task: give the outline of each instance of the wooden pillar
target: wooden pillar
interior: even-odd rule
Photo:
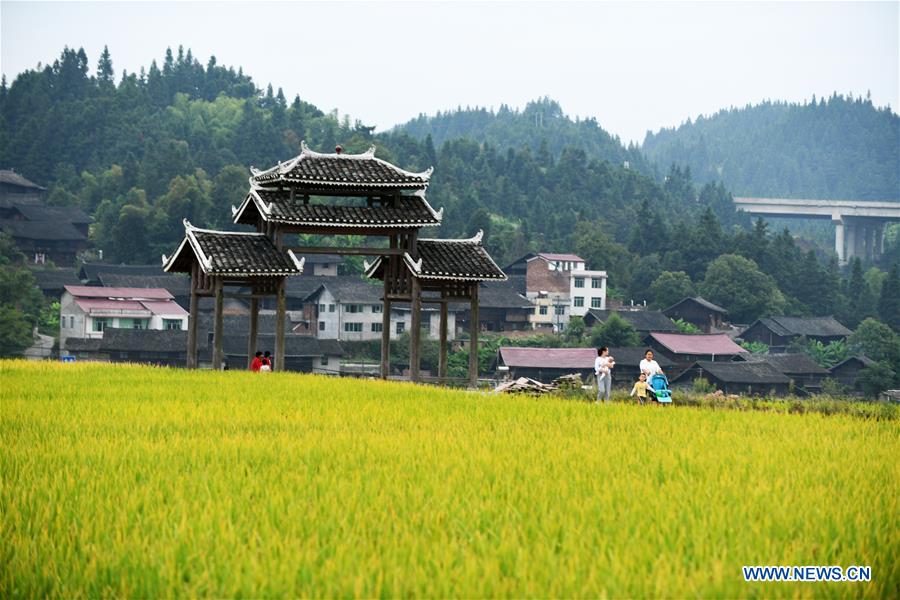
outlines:
[[[448,302],[444,301],[440,303],[439,348],[439,357],[438,376],[442,384],[447,376],[447,349],[448,327]]]
[[[215,295],[214,322],[214,342],[213,365],[213,370],[222,370],[224,362],[223,341],[223,304],[224,294],[222,281],[217,278],[214,285]]]
[[[253,296],[250,301],[249,335],[248,338],[248,369],[250,366],[257,350],[258,319],[259,309],[259,299]]]
[[[390,317],[391,311],[391,302],[389,298],[390,284],[389,263],[385,265],[384,276],[384,290],[381,341],[381,379],[388,379],[390,366],[390,345],[391,323]],[[389,261],[394,257],[390,257]]]
[[[189,313],[186,367],[190,369],[196,369],[198,365],[197,348],[197,334],[199,311],[198,307],[197,280],[197,272],[199,270],[195,264],[193,270],[191,277],[191,287]]]
[[[479,321],[479,313],[478,292],[479,284],[476,282],[471,285],[470,314],[471,314],[470,327],[469,369],[469,385],[473,388],[477,387],[478,371],[478,335],[480,326]]]
[[[409,353],[410,359],[410,380],[417,383],[420,379],[420,348],[421,326],[421,284],[418,277],[411,277],[411,316],[410,349]]]
[[[274,371],[283,371],[285,362],[284,351],[285,353],[285,327],[286,305],[286,279],[282,279],[279,283],[277,289],[276,329],[275,336],[275,341],[276,342]]]

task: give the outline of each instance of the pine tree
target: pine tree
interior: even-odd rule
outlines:
[[[112,61],[108,47],[105,45],[98,61],[97,74],[97,79],[101,88],[109,90],[113,85],[114,74]]]

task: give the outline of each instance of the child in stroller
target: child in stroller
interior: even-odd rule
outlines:
[[[668,386],[668,380],[664,374],[659,373],[651,376],[648,391],[652,400],[662,404],[671,404],[672,400],[671,391]]]

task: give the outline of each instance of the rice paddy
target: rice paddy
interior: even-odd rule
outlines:
[[[897,597],[900,586],[900,422],[854,416],[589,404],[565,399],[498,396],[379,381],[343,380],[312,375],[202,372],[120,365],[0,362],[0,597],[202,596],[479,597]],[[745,583],[742,565],[871,565],[871,583]]]

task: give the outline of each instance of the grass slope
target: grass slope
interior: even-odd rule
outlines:
[[[542,596],[893,596],[900,580],[898,422],[851,417],[587,404],[573,401],[502,397],[402,384],[283,374],[215,373],[119,366],[2,362],[0,366],[0,482],[0,597],[41,596]],[[872,565],[872,583],[744,584],[740,567],[747,564]]]

